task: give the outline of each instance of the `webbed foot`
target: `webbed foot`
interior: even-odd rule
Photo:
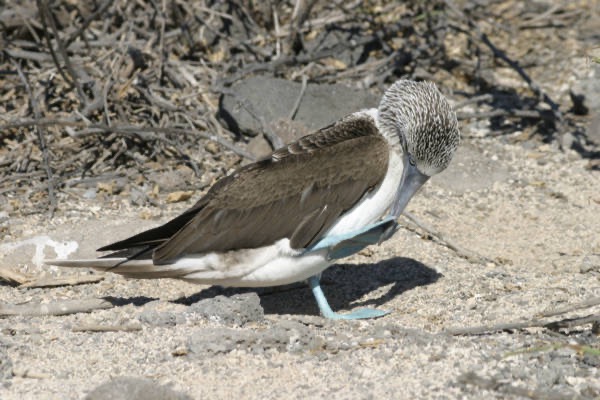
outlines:
[[[330,306],[320,285],[320,280],[319,276],[314,276],[309,279],[309,284],[317,302],[321,315],[326,318],[337,320],[343,319],[347,320],[362,319],[368,319],[381,317],[389,313],[388,311],[366,308],[362,308],[346,314],[340,314],[333,311]]]

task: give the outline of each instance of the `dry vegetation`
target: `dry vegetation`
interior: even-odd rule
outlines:
[[[236,132],[228,132],[218,120],[219,99],[236,81],[253,74],[273,75],[310,83],[337,82],[378,92],[400,77],[434,80],[456,101],[462,121],[490,120],[494,136],[522,132],[509,140],[555,140],[568,131],[576,137],[575,147],[585,156],[596,155],[587,145],[584,128],[572,114],[567,69],[570,58],[586,54],[586,23],[593,13],[594,1],[550,3],[471,1],[364,2],[274,1],[134,1],[112,0],[88,2],[64,1],[9,1],[0,14],[0,208],[10,215],[55,211],[72,187],[94,184],[109,194],[134,190],[144,193],[140,201],[152,202],[159,191],[147,172],[182,167],[196,178],[192,188],[200,190],[244,158],[253,158],[244,146],[248,139]],[[117,177],[125,178],[124,185],[109,184]]]
[[[79,398],[101,382],[129,374],[171,384],[200,398],[282,398],[295,391],[297,398],[396,398],[443,398],[598,398],[598,354],[600,253],[597,184],[600,165],[600,58],[600,9],[598,0],[558,1],[473,0],[401,1],[98,0],[92,1],[6,0],[0,10],[0,254],[0,290],[0,398]],[[375,304],[394,312],[364,325],[331,323],[310,315],[317,313],[305,287],[250,293],[260,317],[241,330],[198,314],[202,309],[228,300],[234,289],[202,288],[183,282],[126,280],[114,275],[40,268],[45,248],[76,244],[79,255],[90,256],[96,247],[172,217],[227,171],[258,156],[248,134],[230,131],[222,119],[223,98],[241,97],[235,85],[252,76],[275,77],[302,83],[295,108],[308,85],[338,83],[378,95],[396,79],[434,80],[455,105],[465,139],[452,166],[412,201],[406,229],[375,250],[369,249],[324,274],[340,310]],[[254,110],[267,146],[277,147],[286,133]],[[298,338],[300,356],[279,346]],[[313,347],[313,340],[327,338],[328,346]],[[360,348],[342,348],[347,343],[358,343]]]

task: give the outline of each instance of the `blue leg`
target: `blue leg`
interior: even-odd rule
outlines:
[[[317,274],[309,279],[309,285],[314,295],[320,310],[322,316],[329,319],[345,319],[349,320],[354,319],[362,319],[377,318],[387,314],[390,312],[375,309],[363,308],[347,314],[338,314],[332,310],[320,286],[320,277]]]
[[[391,217],[387,217],[387,218],[371,226],[366,227],[362,232],[355,233],[353,237],[347,238],[340,241],[330,248],[328,255],[329,260],[344,258],[354,254],[366,247],[373,244],[380,243],[390,238],[396,231],[398,227],[396,220]]]
[[[328,259],[332,260],[344,258],[356,253],[370,245],[383,242],[392,236],[396,231],[398,226],[394,216],[388,216],[380,221],[355,231],[341,235],[331,236],[327,236],[307,250],[308,251],[313,251],[325,248],[328,248]]]

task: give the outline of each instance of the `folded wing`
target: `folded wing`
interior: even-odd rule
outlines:
[[[217,182],[193,207],[181,215],[161,226],[99,249],[116,251],[134,258],[133,248],[146,253],[148,248],[153,248],[153,261],[158,264],[168,263],[185,254],[195,254],[262,247],[287,237],[293,249],[302,249],[316,243],[340,215],[351,208],[368,192],[382,181],[387,169],[389,150],[386,140],[380,135],[372,118],[364,113],[347,118],[274,152],[270,157],[242,168]]]

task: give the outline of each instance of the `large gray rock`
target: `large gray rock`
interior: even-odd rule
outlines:
[[[150,380],[141,378],[129,377],[120,377],[102,384],[90,392],[85,398],[87,400],[192,400],[191,397],[183,393],[177,392],[165,386],[162,386]]]
[[[493,159],[489,156],[484,155],[481,151],[473,145],[467,142],[460,145],[453,159],[448,168],[438,175],[431,178],[432,183],[445,189],[450,190],[456,193],[463,193],[467,191],[477,191],[482,189],[491,188],[495,182],[501,182],[509,179],[511,175],[503,162],[498,159]]]
[[[197,314],[209,320],[229,325],[242,326],[249,322],[261,322],[264,318],[264,311],[260,303],[260,299],[256,293],[247,293],[234,295],[230,297],[221,296],[205,299],[191,305],[189,311]]]
[[[260,119],[273,127],[278,121],[287,119],[301,91],[301,83],[281,79],[257,76],[248,78],[231,87],[233,94],[224,95],[221,100],[220,109],[220,116],[232,131],[253,136],[262,133],[264,129]],[[328,125],[353,112],[366,108],[377,107],[379,99],[366,91],[355,90],[340,84],[331,85],[308,84],[297,111],[294,121],[301,123],[311,132]],[[282,138],[284,142],[288,142],[287,138]]]
[[[196,331],[190,337],[188,343],[188,355],[193,358],[197,357],[203,358],[208,355],[225,354],[235,350],[242,350],[256,354],[262,353],[271,350],[295,353],[320,349],[327,343],[322,338],[318,336],[308,327],[301,323],[293,321],[283,321],[266,329],[252,330],[242,330],[227,328],[207,328]]]

